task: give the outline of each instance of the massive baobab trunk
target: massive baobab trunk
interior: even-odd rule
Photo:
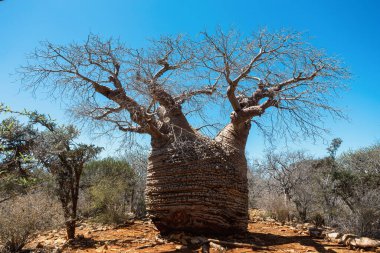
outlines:
[[[147,185],[147,205],[148,211],[154,223],[161,232],[168,232],[178,230],[191,232],[216,233],[231,233],[245,230],[247,226],[248,195],[247,182],[247,164],[243,148],[241,148],[235,144],[245,145],[246,136],[234,136],[232,132],[223,130],[214,141],[197,135],[185,136],[174,142],[158,147],[153,146],[153,150],[149,158]]]

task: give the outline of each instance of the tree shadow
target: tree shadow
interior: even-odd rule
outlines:
[[[244,238],[239,239],[239,241],[247,243],[252,243],[260,247],[252,248],[253,250],[258,251],[268,250],[271,246],[282,245],[297,243],[303,246],[312,247],[314,248],[314,250],[320,253],[333,253],[337,252],[331,249],[326,249],[325,246],[309,236],[285,236],[268,233],[247,232]]]
[[[277,235],[269,233],[259,233],[247,232],[246,234],[227,237],[221,236],[212,238],[221,241],[220,245],[221,245],[228,249],[238,248],[227,244],[223,245],[223,242],[234,243],[238,245],[247,244],[255,245],[249,248],[249,249],[255,252],[267,252],[274,251],[273,246],[280,245],[284,245],[288,244],[297,243],[303,246],[313,247],[316,252],[321,253],[336,253],[336,251],[332,249],[326,249],[325,246],[314,239],[308,236],[285,236]],[[193,252],[200,249],[200,245],[193,245],[193,247],[189,246],[181,249],[166,251],[164,252],[171,253],[182,253]],[[247,249],[249,247],[243,247]]]

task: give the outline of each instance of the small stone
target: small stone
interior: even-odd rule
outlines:
[[[57,247],[55,248],[50,252],[55,253],[62,253],[63,252],[61,248]]]
[[[215,243],[211,242],[210,243],[210,248],[214,248],[215,249],[219,252],[225,252],[226,250],[225,248]]]
[[[44,245],[40,242],[38,242],[38,244],[36,246],[37,249],[40,249],[44,247]]]
[[[353,238],[357,238],[358,237],[354,234],[345,234],[340,238],[339,242],[340,244],[347,245],[347,242],[348,240]]]
[[[95,250],[97,252],[102,252],[108,249],[108,247],[106,244],[100,247]]]
[[[54,244],[57,245],[61,245],[65,243],[67,241],[65,239],[59,238],[55,240],[54,239]],[[69,242],[70,244],[70,239]]]
[[[322,238],[322,234],[323,230],[322,229],[310,227],[309,230],[309,235],[312,237],[318,238]]]
[[[331,240],[336,240],[342,237],[342,234],[337,232],[333,232],[331,233],[327,233],[325,237],[326,239]]]

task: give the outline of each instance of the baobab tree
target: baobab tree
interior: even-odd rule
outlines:
[[[78,118],[89,119],[98,127],[112,127],[126,133],[150,135],[152,149],[149,157],[146,196],[148,213],[161,233],[179,230],[195,232],[228,233],[245,230],[247,225],[248,192],[247,187],[247,164],[245,154],[246,142],[253,122],[266,132],[287,133],[293,137],[301,133],[314,137],[321,133],[320,117],[326,112],[341,117],[341,112],[329,104],[337,89],[343,87],[341,80],[347,76],[347,72],[335,58],[328,57],[324,53],[305,42],[301,33],[283,31],[274,33],[264,31],[245,37],[234,31],[226,32],[219,30],[212,34],[204,32],[196,40],[185,36],[165,37],[151,41],[146,49],[132,49],[114,39],[104,40],[92,34],[83,44],[56,45],[46,41],[31,54],[28,64],[20,70],[23,82],[35,91],[43,90],[69,99],[72,111]],[[219,126],[213,122],[208,122],[217,107],[233,109],[227,122],[215,135],[205,134],[204,130]],[[209,102],[213,108],[204,110]]]

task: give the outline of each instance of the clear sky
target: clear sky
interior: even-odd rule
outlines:
[[[118,37],[128,45],[134,47],[143,47],[146,39],[170,34],[185,33],[193,35],[206,29],[211,31],[218,26],[227,29],[232,27],[246,33],[265,27],[271,30],[288,28],[308,33],[312,38],[312,44],[327,51],[331,55],[337,55],[343,59],[353,75],[349,84],[350,90],[343,93],[336,103],[349,115],[349,122],[326,119],[325,125],[331,130],[331,134],[325,136],[327,142],[336,136],[344,140],[341,150],[354,149],[380,142],[380,0],[330,0],[326,1],[302,0],[253,0],[249,1],[236,0],[232,1],[222,0],[209,1],[205,0],[101,0],[5,0],[0,2],[0,101],[16,109],[28,108],[49,114],[63,123],[70,119],[64,114],[65,109],[59,102],[46,99],[46,94],[32,97],[30,92],[24,91],[10,74],[26,61],[25,55],[36,47],[39,41],[46,40],[57,43],[67,43],[73,41],[83,41],[90,32],[103,35]],[[251,156],[260,157],[265,147],[265,141],[259,133],[253,132],[249,139],[247,149]],[[289,146],[308,150],[318,156],[325,155],[326,143],[318,142],[302,141]]]

